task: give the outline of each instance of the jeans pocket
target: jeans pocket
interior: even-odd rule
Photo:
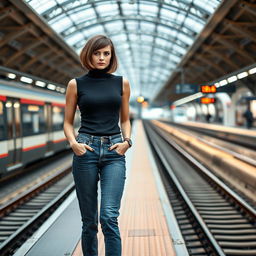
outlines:
[[[85,144],[89,145],[89,138],[84,137],[79,134],[76,138],[76,141],[79,143]]]
[[[76,138],[76,141],[79,143],[89,145],[89,139],[87,138],[83,138],[83,137],[78,135]],[[85,149],[86,151],[81,155],[76,155],[74,152],[75,156],[80,157],[81,157],[85,155],[86,155],[86,154],[88,150],[89,149]]]
[[[88,149],[86,149],[86,150],[83,154],[79,155],[76,155],[74,152],[75,156],[80,157],[84,156],[85,155],[86,155]]]
[[[118,138],[111,139],[111,145],[117,144],[118,143],[122,143],[123,142],[121,137],[116,137]],[[119,154],[116,150],[117,149],[112,149],[113,152],[120,156],[125,156],[123,154]]]
[[[120,156],[124,156],[124,154],[120,154],[115,150],[117,149],[113,149],[113,150],[116,154]]]
[[[116,138],[112,139],[111,140],[111,144],[113,145],[117,143],[122,143],[123,142],[121,137]]]

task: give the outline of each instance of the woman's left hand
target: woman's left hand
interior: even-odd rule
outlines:
[[[124,155],[127,150],[129,147],[128,143],[125,141],[121,143],[117,143],[113,145],[108,149],[111,150],[116,150],[117,153],[121,155]]]

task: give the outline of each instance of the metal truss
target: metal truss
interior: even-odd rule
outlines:
[[[134,90],[148,96],[151,100],[160,101],[178,100],[179,96],[174,93],[175,85],[181,81],[181,75],[179,70],[183,70],[184,79],[186,83],[201,84],[216,80],[219,77],[255,63],[256,41],[255,31],[256,17],[256,5],[254,0],[203,0],[199,1],[195,0],[109,0],[93,0],[89,1],[77,0],[39,0],[28,0],[24,1],[2,0],[0,6],[0,64],[39,76],[57,83],[65,83],[70,79],[84,72],[79,63],[78,54],[88,38],[96,34],[105,34],[112,39],[116,47],[120,65],[117,73],[123,75],[129,79]],[[32,7],[34,11],[25,7],[25,2]],[[249,87],[253,84],[250,77]]]
[[[134,89],[138,87],[143,88],[143,93],[146,94],[147,87],[144,85],[153,83],[158,88],[164,85],[161,82],[166,81],[173,65],[177,65],[186,52],[221,0],[207,1],[207,0],[201,2],[205,4],[197,4],[192,0],[166,1],[162,0],[154,1],[148,1],[144,0],[138,1],[112,1],[102,0],[84,1],[80,0],[74,1],[63,1],[53,0],[44,3],[50,7],[43,8],[37,6],[35,1],[31,0],[25,1],[30,4],[53,28],[57,28],[57,32],[73,47],[78,55],[86,40],[95,34],[104,34],[110,37],[113,41],[116,47],[120,61],[120,68],[118,72],[122,70],[122,74],[132,81]],[[158,71],[156,80],[150,76],[151,72],[146,71],[153,69]],[[65,20],[67,24],[58,25]],[[132,66],[132,70],[124,67]],[[169,72],[161,72],[164,68]]]

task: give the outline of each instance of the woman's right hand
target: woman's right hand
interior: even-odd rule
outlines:
[[[86,144],[76,142],[72,144],[71,147],[74,153],[78,156],[80,156],[86,153],[87,149],[91,151],[93,151],[95,150]]]

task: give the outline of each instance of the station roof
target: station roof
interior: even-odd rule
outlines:
[[[76,77],[85,72],[82,68],[78,56],[87,39],[96,34],[104,34],[110,37],[115,44],[120,65],[116,73],[127,77],[132,87],[132,96],[136,97],[140,94],[149,99],[160,102],[177,100],[185,95],[175,93],[175,85],[181,82],[199,84],[208,82],[249,65],[255,64],[256,40],[255,34],[256,14],[256,5],[253,0],[148,0],[86,0],[26,0],[22,1],[10,0],[2,0],[0,4],[0,65],[33,75],[65,86],[69,79]]]
[[[60,34],[69,45],[79,54],[86,41],[92,36],[96,34],[104,34],[110,37],[113,41],[116,47],[117,53],[120,63],[118,72],[128,78],[133,88],[132,92],[136,95],[141,94],[147,98],[152,98],[160,89],[186,53],[213,13],[218,6],[221,0],[195,0],[149,1],[145,0],[115,1],[98,0],[88,1],[78,0],[74,1],[60,0],[26,0],[26,2],[38,12],[58,34]]]

